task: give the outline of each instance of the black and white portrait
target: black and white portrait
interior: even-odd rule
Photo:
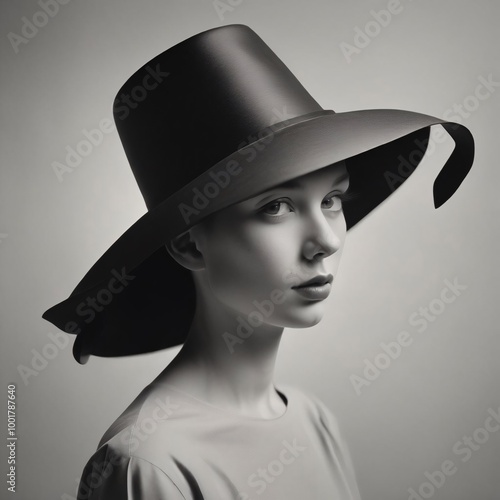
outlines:
[[[64,500],[251,500],[255,499],[388,500],[498,500],[500,455],[499,344],[495,315],[497,301],[498,179],[495,151],[500,82],[496,29],[499,7],[490,0],[423,2],[409,0],[257,3],[244,0],[141,2],[123,1],[25,0],[2,6],[2,138],[0,256],[2,267],[2,367],[5,445],[3,498],[54,498]]]

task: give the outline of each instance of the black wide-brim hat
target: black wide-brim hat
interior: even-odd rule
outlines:
[[[73,349],[74,358],[84,364],[90,354],[108,357],[145,353],[184,343],[195,309],[195,290],[191,272],[178,264],[166,251],[165,243],[216,212],[289,180],[344,160],[350,176],[350,188],[358,195],[343,206],[347,227],[351,228],[389,196],[408,178],[419,164],[428,145],[431,125],[441,124],[454,141],[455,148],[433,184],[434,206],[439,207],[456,191],[472,165],[474,150],[472,134],[461,125],[410,111],[379,109],[338,113],[322,109],[273,51],[246,25],[229,25],[197,34],[158,55],[133,74],[119,91],[114,103],[115,123],[132,169],[148,209],[101,257],[86,274],[68,298],[45,311],[43,317],[65,332],[77,334]]]

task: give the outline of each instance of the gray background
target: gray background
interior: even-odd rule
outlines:
[[[113,96],[129,75],[153,56],[192,34],[224,24],[247,23],[270,45],[323,107],[341,111],[368,108],[402,108],[440,116],[473,95],[481,76],[499,82],[497,25],[500,5],[494,1],[441,0],[436,2],[401,0],[399,13],[348,63],[339,46],[343,42],[353,44],[356,26],[363,30],[375,10],[387,9],[388,1],[240,1],[219,17],[212,1],[70,1],[16,52],[7,36],[11,32],[20,34],[24,16],[31,21],[40,7],[35,1],[2,2],[1,28],[2,100],[0,231],[1,287],[1,359],[2,391],[10,381],[18,386],[18,498],[58,499],[75,493],[77,479],[105,429],[133,398],[173,357],[178,349],[133,358],[109,360],[94,358],[85,366],[77,365],[71,354],[72,339],[43,368],[24,382],[19,373],[20,365],[31,367],[33,349],[40,352],[51,342],[47,335],[57,329],[40,317],[45,309],[67,297],[89,267],[146,210],[115,131],[105,135],[102,143],[60,182],[51,167],[54,161],[64,162],[66,145],[73,147],[84,138],[81,130],[95,128],[103,118],[111,118]],[[477,156],[472,172],[455,196],[437,211],[432,208],[431,189],[433,179],[453,145],[449,140],[438,148],[393,199],[349,233],[337,283],[329,299],[331,307],[323,321],[313,329],[285,331],[277,368],[277,383],[291,383],[319,395],[339,418],[351,450],[363,498],[374,500],[405,499],[426,480],[424,473],[437,470],[445,460],[453,460],[458,469],[431,497],[442,500],[498,500],[500,496],[500,432],[492,432],[465,464],[452,450],[455,443],[484,425],[489,409],[498,410],[499,347],[497,322],[498,244],[498,123],[500,88],[496,88],[462,121],[476,136]],[[358,395],[349,377],[362,374],[366,362],[382,352],[380,343],[394,340],[403,329],[411,334],[413,343]],[[467,288],[420,334],[408,321],[409,315],[439,298],[446,278]],[[5,394],[2,398],[2,429],[6,429]],[[6,459],[1,458],[3,475],[6,471]]]

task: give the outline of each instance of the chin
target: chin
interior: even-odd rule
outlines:
[[[324,316],[324,310],[322,305],[318,302],[307,309],[297,310],[290,314],[280,322],[282,327],[287,328],[308,328],[316,325],[321,322]]]

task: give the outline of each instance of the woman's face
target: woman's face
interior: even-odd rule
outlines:
[[[200,272],[205,293],[212,293],[218,303],[234,310],[246,319],[252,313],[260,313],[265,323],[276,326],[301,328],[317,324],[324,314],[325,300],[330,291],[331,285],[324,286],[321,293],[293,288],[320,275],[325,276],[331,274],[335,280],[346,233],[346,226],[341,204],[341,199],[348,186],[348,177],[345,165],[341,162],[303,176],[220,211],[192,229],[197,246],[203,257],[204,267]]]

